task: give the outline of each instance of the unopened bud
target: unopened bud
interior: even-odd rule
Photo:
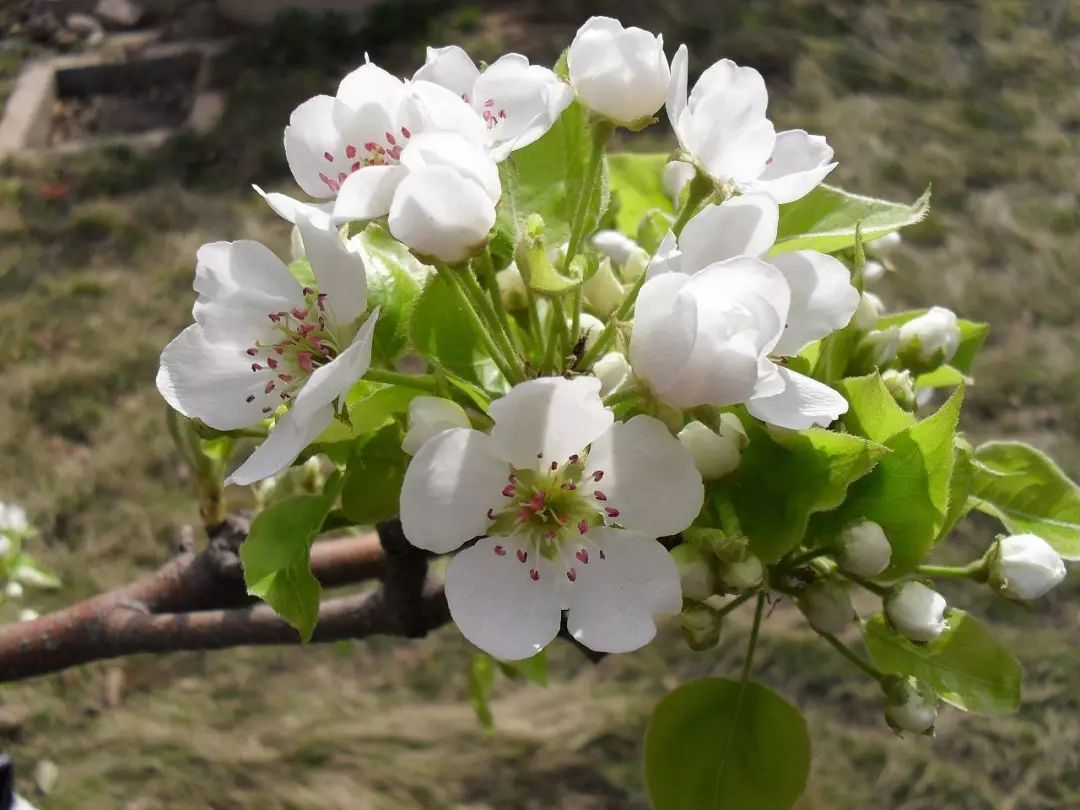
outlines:
[[[697,547],[684,543],[671,550],[670,554],[675,562],[679,571],[683,597],[686,599],[700,602],[706,600],[716,592],[716,578],[710,561],[706,555]]]
[[[692,164],[681,161],[670,161],[663,166],[661,174],[661,185],[666,195],[672,200],[673,204],[677,208],[683,190],[696,174],[696,169]]]
[[[635,252],[642,250],[636,241],[616,230],[601,230],[594,235],[591,241],[594,248],[617,265],[624,265]]]
[[[893,231],[879,238],[873,240],[865,244],[865,252],[870,255],[875,257],[884,258],[894,254],[896,250],[900,245],[902,241],[901,234],[897,231]]]
[[[18,600],[22,598],[24,591],[23,586],[18,582],[12,581],[7,583],[4,591],[7,598],[13,600]]]
[[[942,595],[921,582],[911,581],[898,585],[884,601],[885,612],[890,622],[895,629],[912,640],[918,642],[929,642],[935,640],[948,627],[944,616],[948,604]]]
[[[1033,534],[1028,533],[1005,537],[998,541],[990,556],[989,581],[994,588],[1007,597],[1022,600],[1031,600],[1041,597],[1062,582],[1066,575],[1065,565],[1057,551],[1041,538]]]
[[[593,364],[593,372],[600,381],[601,385],[600,394],[604,396],[623,390],[629,383],[631,379],[631,368],[624,355],[618,352],[608,352]]]
[[[402,442],[402,450],[409,455],[415,455],[425,442],[446,430],[453,428],[467,428],[471,426],[468,416],[462,407],[450,400],[437,397],[421,396],[415,398],[409,403],[408,418],[408,430]]]
[[[916,409],[918,402],[914,376],[908,369],[888,369],[881,374],[883,383],[897,404],[906,411],[912,412]]]
[[[762,583],[764,575],[764,568],[759,558],[749,553],[743,560],[731,563],[725,569],[721,577],[722,583],[730,589],[736,591],[742,591],[756,587]]]
[[[749,442],[746,432],[737,416],[731,413],[725,413],[720,416],[718,428],[715,432],[703,423],[697,421],[689,422],[678,434],[678,440],[692,455],[695,465],[703,478],[707,480],[720,478],[729,474],[737,468],[743,451]]]
[[[900,335],[899,328],[894,325],[884,330],[875,330],[866,334],[859,343],[856,349],[855,357],[860,366],[865,368],[884,367],[895,359],[900,346]]]
[[[885,266],[880,262],[872,260],[866,260],[863,266],[862,275],[864,282],[869,283],[873,283],[884,277],[886,270]]]
[[[688,646],[695,651],[701,651],[712,648],[718,643],[721,630],[721,617],[717,610],[708,605],[700,603],[686,605],[680,616],[682,633]]]
[[[903,365],[918,373],[931,371],[950,361],[957,351],[961,337],[956,315],[950,310],[942,307],[934,306],[924,314],[902,324],[899,328],[900,345],[898,355]]]
[[[527,307],[528,302],[527,291],[519,269],[515,262],[511,262],[508,266],[496,274],[496,279],[503,304],[506,309],[511,312],[523,310]]]
[[[933,728],[938,712],[938,698],[934,691],[927,685],[912,677],[890,676],[883,686],[885,693],[885,718],[890,727],[898,733],[909,732],[921,734],[932,734]]]
[[[884,311],[884,305],[881,299],[872,293],[865,292],[861,294],[859,304],[851,321],[859,331],[868,332],[874,329],[881,315]]]
[[[38,611],[29,608],[25,608],[19,611],[18,618],[20,622],[34,621],[40,617],[40,615]],[[18,810],[17,806],[14,810]]]
[[[610,259],[605,259],[601,262],[598,271],[582,285],[582,290],[586,303],[597,315],[603,318],[609,317],[621,303],[624,292],[622,285],[613,270]]]
[[[873,521],[864,520],[844,528],[840,536],[841,550],[839,561],[840,567],[846,572],[862,577],[873,577],[883,572],[889,565],[891,558],[891,546],[881,526]]]
[[[805,590],[799,598],[798,604],[808,621],[816,630],[833,635],[837,635],[844,631],[853,621],[856,614],[846,588],[837,581],[828,579],[817,582]]]
[[[0,559],[6,557],[11,551],[13,545],[10,538],[0,532]]]
[[[605,327],[604,323],[594,316],[583,312],[579,318],[579,331],[580,337],[584,339],[583,346],[583,351],[588,352],[596,342]]]

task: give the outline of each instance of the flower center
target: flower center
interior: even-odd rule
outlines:
[[[490,509],[486,515],[491,522],[487,534],[495,536],[514,536],[525,540],[525,544],[515,552],[518,562],[529,566],[528,573],[533,582],[539,580],[541,571],[535,556],[541,556],[565,569],[567,579],[573,583],[577,578],[576,566],[588,564],[592,558],[604,559],[606,554],[587,537],[591,528],[604,525],[619,516],[619,510],[610,504],[602,488],[603,470],[595,470],[586,475],[584,460],[575,453],[563,465],[553,460],[546,469],[514,469],[500,494],[507,500],[501,509]],[[507,553],[503,546],[496,545],[493,552],[500,557]]]
[[[505,109],[495,109],[496,101],[491,98],[487,98],[483,104],[482,116],[489,130],[495,128],[501,121],[506,120],[507,116]]]
[[[325,295],[305,286],[303,292],[306,306],[285,312],[267,313],[280,337],[275,343],[258,341],[245,353],[252,358],[251,371],[268,377],[263,392],[266,396],[276,393],[280,400],[287,401],[315,369],[329,362],[339,353],[338,345],[325,326]],[[245,398],[248,403],[255,401],[255,394],[250,394]],[[268,405],[262,408],[262,413],[269,413],[274,409]]]
[[[367,141],[362,146],[362,150],[352,143],[345,145],[343,153],[336,154],[330,151],[324,152],[323,158],[329,165],[326,172],[319,172],[319,179],[334,193],[338,192],[342,183],[354,172],[365,166],[397,164],[404,144],[410,139],[412,134],[407,127],[401,126],[399,135],[389,131],[385,132],[381,141]]]

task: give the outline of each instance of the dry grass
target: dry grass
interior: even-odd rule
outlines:
[[[464,699],[468,648],[450,628],[423,642],[378,642],[309,650],[250,650],[144,659],[87,668],[0,691],[0,716],[21,720],[7,747],[27,774],[44,758],[60,765],[60,784],[43,803],[56,810],[423,808],[645,808],[638,768],[642,727],[656,697],[686,677],[735,671],[746,627],[736,618],[717,652],[687,654],[671,632],[647,650],[589,667],[570,649],[555,650],[553,685],[500,684],[494,733],[483,734]],[[1028,439],[1052,452],[1074,476],[1080,474],[1080,371],[1073,314],[1080,306],[1078,213],[1080,8],[1069,2],[755,2],[733,4],[596,3],[591,6],[664,29],[668,42],[688,41],[699,57],[730,56],[762,67],[772,88],[772,109],[780,124],[826,132],[842,160],[835,182],[867,193],[911,199],[933,181],[936,210],[908,239],[882,294],[895,305],[938,302],[995,325],[964,420],[975,439],[1001,435]],[[166,557],[178,525],[197,519],[186,480],[170,449],[153,380],[158,351],[188,318],[194,247],[206,240],[257,237],[284,248],[287,232],[244,188],[285,175],[278,135],[290,108],[309,93],[331,87],[340,62],[355,62],[365,49],[408,70],[429,32],[391,8],[359,39],[293,24],[246,43],[220,70],[234,100],[220,131],[203,140],[182,139],[147,159],[107,152],[66,164],[4,170],[0,193],[0,497],[25,503],[44,530],[40,547],[70,585],[65,601],[122,581]],[[989,720],[945,712],[937,740],[897,740],[880,723],[878,697],[847,664],[811,640],[791,610],[781,606],[767,623],[758,674],[802,707],[810,719],[816,756],[805,808],[1066,808],[1080,806],[1080,688],[1075,577],[1030,615],[963,588],[949,595],[992,621],[1027,666],[1026,702],[1019,716]],[[484,56],[512,47],[550,59],[584,13],[579,4],[499,4],[494,14],[459,6],[429,20],[432,40],[466,40]],[[964,530],[963,543],[977,549],[993,530],[980,521]],[[43,181],[69,183],[67,199],[49,202],[39,191]]]

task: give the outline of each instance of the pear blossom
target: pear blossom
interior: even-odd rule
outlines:
[[[594,234],[591,240],[593,247],[610,260],[614,264],[621,266],[625,265],[633,260],[643,261],[647,264],[649,260],[649,255],[636,241],[616,230],[602,230]]]
[[[363,259],[346,248],[336,231],[324,221],[318,224],[303,218],[298,221],[318,289],[303,287],[268,248],[254,241],[218,242],[204,245],[197,252],[195,321],[163,350],[156,384],[161,394],[175,410],[219,430],[245,429],[280,412],[268,437],[230,477],[229,483],[248,484],[282,471],[332,422],[333,402],[362,377],[369,367],[377,308],[363,321],[368,301]]]
[[[25,511],[19,504],[0,502],[0,533],[11,533],[17,535],[25,534],[29,529],[29,522]]]
[[[447,262],[461,261],[487,240],[496,217],[495,206],[502,193],[496,164],[481,147],[453,132],[429,132],[414,136],[400,153],[398,164],[374,167],[367,171],[357,171],[343,182],[333,209],[332,220],[337,224],[386,216],[391,234],[421,256]]]
[[[839,562],[842,569],[857,576],[872,577],[879,575],[889,566],[892,548],[881,526],[875,522],[868,520],[863,520],[844,528],[840,535],[841,551]]]
[[[850,626],[856,617],[856,613],[847,590],[841,583],[830,579],[813,584],[799,597],[799,606],[811,626],[820,632],[836,635],[840,634]]]
[[[694,458],[695,464],[704,479],[709,480],[725,477],[738,467],[742,452],[749,442],[746,432],[737,416],[731,413],[720,414],[720,422],[716,431],[698,421],[692,421],[682,428],[678,434],[678,439]]]
[[[1054,548],[1037,535],[1026,533],[1004,537],[998,542],[990,562],[990,582],[1005,595],[1022,600],[1030,600],[1043,596],[1063,581],[1066,575],[1066,569],[1063,560]]]
[[[901,361],[910,366],[927,370],[950,361],[958,349],[961,336],[956,315],[949,309],[934,305],[926,312],[904,323],[899,326],[899,354]]]
[[[835,258],[811,250],[795,251],[761,260],[776,240],[778,204],[766,194],[748,194],[705,208],[687,223],[679,239],[669,233],[651,263],[636,304],[635,322],[630,344],[630,362],[637,374],[661,401],[680,408],[745,403],[751,415],[776,426],[799,429],[828,424],[847,410],[847,402],[830,387],[775,363],[769,357],[796,354],[806,345],[848,324],[859,303],[859,296],[845,267]]]
[[[895,628],[913,641],[920,642],[930,642],[937,638],[947,627],[945,615],[947,604],[943,596],[921,582],[911,581],[899,584],[884,602],[886,616]]]
[[[683,530],[696,517],[703,501],[703,485],[690,457],[659,421],[644,415],[619,423],[600,400],[598,379],[583,376],[574,379],[542,378],[521,383],[489,407],[494,426],[489,434],[461,427],[444,431],[425,443],[406,470],[399,511],[405,535],[416,547],[447,554],[473,538],[481,538],[454,556],[445,574],[445,588],[451,614],[464,635],[474,644],[500,659],[521,659],[535,654],[558,634],[564,609],[569,633],[592,650],[626,652],[646,644],[655,634],[654,616],[677,613],[682,605],[677,565],[656,538]]]
[[[581,312],[579,319],[579,324],[580,336],[583,342],[582,347],[583,351],[589,351],[604,330],[605,326],[603,322],[594,316],[586,312]]]
[[[471,424],[468,415],[462,407],[451,400],[439,397],[419,396],[409,402],[407,422],[408,428],[402,442],[402,450],[409,455],[415,455],[424,443],[445,430],[458,427],[468,428]]]
[[[697,547],[684,543],[672,549],[671,555],[677,566],[679,571],[681,591],[684,599],[703,602],[715,593],[716,583],[716,577],[711,563],[704,553]]]
[[[485,122],[457,94],[437,84],[425,81],[404,82],[376,65],[369,62],[352,71],[341,81],[335,96],[318,95],[300,104],[292,113],[284,134],[286,158],[294,178],[302,190],[317,201],[307,202],[279,193],[267,193],[255,187],[279,216],[295,224],[297,216],[312,217],[312,209],[328,214],[333,209],[333,201],[348,178],[357,173],[380,172],[399,163],[402,152],[414,136],[427,131],[453,132],[484,148],[490,139]]]
[[[604,257],[595,273],[582,284],[582,291],[585,302],[591,310],[601,317],[607,318],[618,308],[624,296],[625,290],[614,270],[610,259]]]
[[[624,355],[620,352],[608,352],[595,362],[592,369],[593,374],[600,380],[601,384],[600,392],[603,397],[623,390],[632,383],[632,370]]]
[[[595,113],[623,126],[637,127],[655,114],[664,103],[670,78],[670,70],[663,48],[663,37],[636,27],[625,28],[617,19],[595,15],[580,27],[567,52],[568,79],[581,103]]]
[[[906,731],[920,734],[931,733],[938,714],[938,697],[931,687],[912,677],[892,676],[884,686],[886,694],[885,715],[887,723],[899,734]]]
[[[766,115],[768,96],[764,80],[754,68],[738,66],[730,60],[720,60],[705,70],[688,94],[688,52],[684,44],[678,50],[671,63],[671,79],[666,102],[667,114],[680,144],[697,165],[718,184],[730,184],[743,191],[758,191],[767,193],[780,203],[792,202],[804,196],[821,182],[838,164],[832,161],[833,151],[824,138],[798,129],[777,133]]]
[[[413,82],[426,81],[445,87],[463,99],[483,121],[488,131],[488,149],[494,159],[502,160],[512,151],[533,143],[547,132],[573,100],[573,90],[549,69],[538,65],[531,65],[526,57],[515,53],[505,54],[481,72],[463,49],[458,46],[427,49],[426,63],[413,76]]]
[[[762,583],[764,578],[764,567],[760,559],[752,554],[748,554],[744,559],[728,564],[721,574],[721,582],[729,588],[736,591],[742,591],[756,587]]]

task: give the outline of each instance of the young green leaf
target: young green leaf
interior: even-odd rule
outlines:
[[[863,377],[847,378],[839,383],[838,387],[849,403],[849,410],[842,418],[843,423],[850,431],[879,443],[883,443],[898,433],[915,424],[915,417],[900,407],[885,386],[879,374],[875,373]]]
[[[279,502],[260,513],[253,522],[247,538],[239,549],[248,593],[261,599],[298,630],[303,641],[310,641],[318,616],[321,588],[310,570],[310,545],[332,506],[333,498],[327,495],[297,495]]]
[[[884,672],[916,677],[933,687],[943,700],[962,710],[987,715],[997,715],[1015,712],[1019,707],[1021,692],[1022,670],[1018,661],[990,630],[963,611],[954,609],[948,613],[948,628],[934,641],[923,645],[915,644],[890,628],[882,614],[876,615],[864,624],[864,635],[868,651],[875,665]]]
[[[1031,446],[1018,442],[997,441],[984,444],[975,450],[972,474],[971,499],[972,507],[997,518],[1013,533],[1033,532],[1045,540],[1066,560],[1080,560],[1080,490],[1049,457]]]
[[[394,239],[382,224],[372,223],[350,242],[364,258],[371,307],[380,306],[379,318],[375,330],[373,353],[375,358],[390,366],[408,346],[408,321],[411,308],[420,292],[424,282],[432,273],[432,268],[418,261],[403,244]]]
[[[342,485],[341,502],[343,512],[351,520],[358,524],[373,524],[396,516],[398,512],[400,493],[407,463],[407,459],[401,448],[403,433],[397,422],[390,422],[364,440],[358,442],[348,462]]]
[[[622,153],[608,155],[611,191],[617,201],[616,220],[617,228],[628,236],[635,237],[640,222],[650,210],[655,209],[668,214],[673,214],[672,203],[664,191],[661,182],[662,170],[668,159],[668,153]]]
[[[854,245],[856,227],[861,224],[862,239],[869,241],[901,228],[920,222],[929,211],[930,189],[910,206],[853,194],[822,183],[802,199],[781,206],[778,234],[773,253],[807,249],[830,253]]]
[[[485,730],[491,730],[494,725],[494,720],[490,705],[490,699],[495,680],[496,666],[496,661],[485,653],[476,653],[471,656],[467,682],[469,698],[480,723]]]
[[[804,719],[796,708],[761,684],[708,677],[679,686],[656,706],[645,736],[645,776],[649,796],[655,810],[789,810],[804,791],[810,764],[810,743]]]

